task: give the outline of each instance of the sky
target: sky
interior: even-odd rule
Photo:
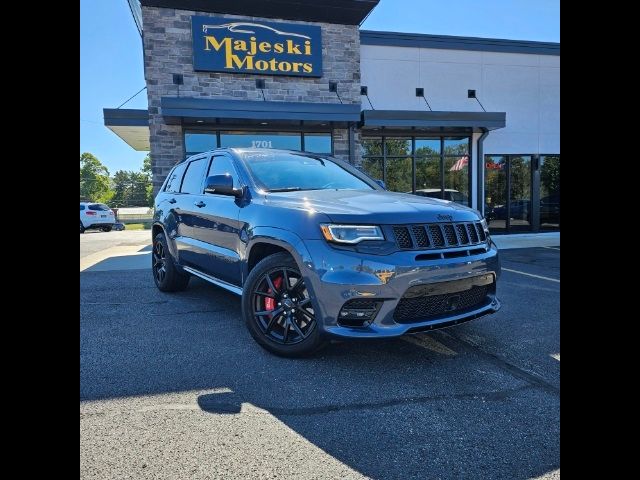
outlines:
[[[116,170],[139,170],[146,152],[137,152],[104,126],[102,108],[115,108],[145,86],[141,39],[130,12],[127,0],[80,0],[80,153],[91,152],[106,165],[112,175]],[[560,0],[447,0],[382,0],[360,27],[367,30],[389,31],[560,42]],[[146,89],[122,108],[147,109]]]

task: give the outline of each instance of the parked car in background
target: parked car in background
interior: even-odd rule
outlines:
[[[89,202],[80,202],[80,231],[81,235],[86,229],[100,229],[105,232],[111,231],[115,223],[115,216],[113,211],[105,204]]]
[[[468,205],[468,196],[454,189],[445,189],[443,197],[440,189],[432,189],[419,189],[415,191],[416,195],[424,196],[432,198],[442,198],[442,199]]]
[[[560,198],[559,194],[553,194],[546,197],[540,199],[540,222],[550,224],[559,224],[560,220]]]
[[[386,190],[346,162],[328,156],[282,150],[228,148],[206,152],[189,157],[171,170],[155,199],[155,211],[152,232],[152,272],[156,287],[165,292],[185,289],[193,275],[241,296],[242,314],[251,335],[264,348],[278,355],[294,357],[313,353],[330,338],[386,338],[451,326],[494,313],[501,307],[495,291],[500,269],[497,249],[490,237],[487,224],[477,211],[461,204]]]

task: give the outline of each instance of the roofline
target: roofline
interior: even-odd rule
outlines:
[[[551,55],[560,56],[560,43],[522,40],[516,40],[492,38],[470,37],[424,34],[396,32],[360,30],[360,44],[365,45],[394,46],[405,47],[481,51]]]

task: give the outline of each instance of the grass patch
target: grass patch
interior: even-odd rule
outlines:
[[[133,223],[131,224],[125,224],[125,230],[149,230],[151,229],[151,225],[146,223]]]

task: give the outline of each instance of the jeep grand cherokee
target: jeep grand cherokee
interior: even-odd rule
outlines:
[[[490,238],[486,222],[476,210],[448,201],[386,191],[379,184],[344,161],[325,156],[277,149],[217,149],[187,158],[172,169],[156,197],[153,231],[152,270],[156,286],[163,291],[184,290],[193,275],[242,296],[242,315],[251,334],[260,345],[279,356],[299,356],[313,353],[330,338],[372,338],[391,337],[450,326],[496,312],[500,307],[495,285],[501,271],[496,247]]]

